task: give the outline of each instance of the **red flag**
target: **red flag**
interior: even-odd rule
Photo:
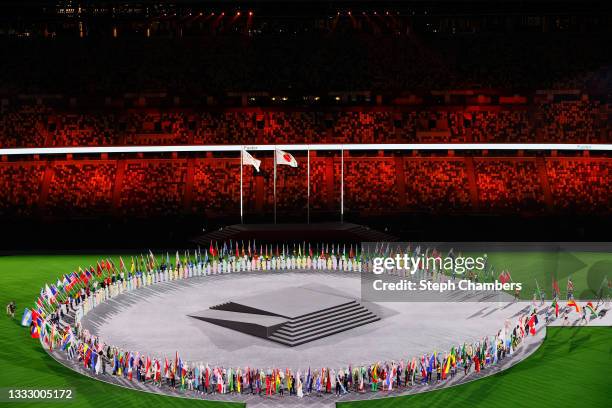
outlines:
[[[161,374],[160,363],[157,359],[156,361],[155,366],[155,381],[158,382],[161,380]]]
[[[102,269],[100,265],[99,260],[97,263],[96,274],[99,278],[102,274]]]
[[[505,271],[500,274],[498,279],[502,284],[506,284],[510,279],[509,274]]]
[[[36,324],[32,324],[31,327],[31,338],[37,339],[40,338],[40,334],[38,326]]]
[[[553,288],[553,292],[557,294],[560,294],[560,290],[557,280],[553,278],[552,286]]]
[[[37,319],[41,317],[37,310],[31,309],[31,319],[34,324],[37,325]]]
[[[107,258],[106,261],[106,265],[105,265],[108,272],[110,272],[111,268],[111,264],[109,260]]]
[[[150,379],[151,376],[150,375],[151,361],[149,357],[147,356],[145,368],[145,377],[146,379]]]
[[[535,324],[536,314],[532,315],[528,322],[528,324],[530,328],[530,333],[531,335],[535,335],[536,333]]]

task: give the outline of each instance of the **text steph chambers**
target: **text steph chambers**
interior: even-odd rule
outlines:
[[[423,279],[417,282],[404,279],[397,282],[388,282],[378,279],[373,282],[373,288],[377,291],[431,291],[442,292],[459,290],[464,291],[502,291],[521,290],[523,285],[519,282],[509,282],[503,283],[497,280],[493,282],[476,282],[465,279],[454,281],[449,280],[440,282],[434,282]]]

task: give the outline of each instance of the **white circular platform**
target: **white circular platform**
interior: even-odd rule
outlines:
[[[407,359],[437,350],[444,352],[454,345],[496,334],[508,318],[514,326],[518,317],[530,304],[522,302],[383,302],[362,304],[379,316],[381,320],[294,347],[287,346],[190,317],[189,315],[235,298],[252,296],[281,289],[305,286],[331,290],[334,294],[360,300],[360,275],[355,273],[308,271],[243,273],[198,277],[159,284],[126,293],[96,307],[82,321],[83,327],[97,335],[106,343],[134,352],[146,353],[155,357],[173,359],[177,350],[183,360],[219,366],[268,368],[273,367],[291,368],[297,370],[325,367],[337,368],[386,361]]]

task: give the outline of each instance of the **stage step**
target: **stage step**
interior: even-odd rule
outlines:
[[[358,303],[354,301],[350,301],[350,302],[337,306],[323,310],[313,313],[291,319],[288,325],[292,327],[297,325],[306,324],[310,321],[315,320],[321,317],[328,316],[332,314],[340,313],[343,311],[350,310],[356,307],[361,307]]]
[[[356,301],[349,302],[332,308],[296,318],[290,320],[279,328],[267,338],[270,340],[293,347],[302,344],[338,333],[360,326],[379,320],[380,318]]]
[[[297,323],[291,320],[287,324],[283,325],[283,330],[291,333],[318,325],[323,325],[331,321],[342,319],[365,312],[370,313],[369,311],[359,304],[355,304],[354,306],[337,311],[335,310],[327,314],[320,315],[311,319]]]
[[[309,336],[317,333],[327,331],[348,323],[357,322],[364,319],[368,319],[374,315],[368,311],[364,311],[341,319],[333,319],[323,324],[312,326],[291,332],[284,330],[283,326],[273,333],[273,334],[288,340],[294,340]]]
[[[267,339],[292,347],[296,346],[345,331],[380,320],[380,318],[373,314],[371,314],[364,318],[356,320],[352,320],[331,326],[326,329],[298,338],[288,338],[284,336],[280,336],[274,333]]]

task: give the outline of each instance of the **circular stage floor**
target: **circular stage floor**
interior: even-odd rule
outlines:
[[[82,325],[107,343],[134,352],[147,353],[152,356],[173,359],[177,350],[183,360],[219,366],[268,368],[273,367],[300,369],[327,367],[336,368],[382,361],[406,359],[436,350],[445,352],[453,345],[495,334],[502,327],[506,318],[514,325],[517,317],[529,307],[529,303],[512,303],[506,295],[504,302],[396,302],[360,303],[378,316],[380,320],[304,344],[291,347],[191,317],[193,314],[234,299],[250,297],[289,288],[304,287],[360,301],[360,276],[355,273],[308,271],[241,273],[200,277],[159,284],[121,295],[95,308],[83,320]]]

